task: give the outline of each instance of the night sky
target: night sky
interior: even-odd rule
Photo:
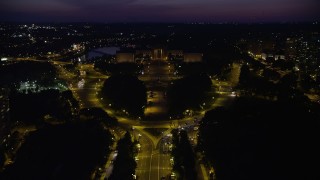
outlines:
[[[291,22],[312,21],[319,20],[320,15],[317,11],[320,7],[320,0],[0,0],[0,21],[55,22],[213,22],[217,23],[222,22]]]

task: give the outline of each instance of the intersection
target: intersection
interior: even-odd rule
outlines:
[[[91,64],[86,64],[78,65],[79,71],[85,71],[87,75],[81,76],[77,80],[76,76],[59,66],[58,68],[62,79],[66,80],[75,97],[80,103],[80,108],[99,107],[103,108],[108,114],[117,118],[120,124],[120,127],[126,130],[132,130],[133,136],[139,140],[141,147],[136,159],[137,161],[137,165],[136,174],[139,179],[154,180],[160,179],[164,177],[170,176],[172,167],[170,163],[171,153],[164,150],[168,142],[167,138],[170,134],[171,130],[175,128],[179,128],[190,129],[193,134],[197,132],[192,132],[195,126],[197,126],[194,119],[201,119],[205,113],[205,109],[195,116],[189,116],[179,120],[175,119],[170,120],[166,115],[167,110],[165,98],[164,96],[166,88],[171,81],[179,78],[181,78],[173,74],[174,70],[172,66],[166,62],[161,62],[155,61],[150,63],[146,66],[144,75],[139,76],[140,80],[144,81],[148,90],[148,100],[153,102],[146,107],[145,113],[151,120],[147,121],[135,120],[130,119],[130,118],[117,115],[107,107],[103,107],[98,98],[97,95],[104,82],[104,80],[109,77],[94,70],[94,66]],[[213,79],[213,83],[221,85],[223,87],[218,89],[220,94],[210,108],[206,109],[212,109],[218,106],[223,106],[229,104],[234,98],[230,92],[231,86],[228,82],[219,82]],[[163,128],[167,129],[159,136],[155,136],[144,130],[147,128],[152,128],[156,129]],[[77,86],[80,79],[84,81],[84,83],[82,87]],[[105,176],[108,176],[109,171]],[[154,94],[151,96],[150,92]]]

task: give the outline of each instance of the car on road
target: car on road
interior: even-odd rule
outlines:
[[[135,157],[135,161],[139,161],[139,158],[137,157]]]

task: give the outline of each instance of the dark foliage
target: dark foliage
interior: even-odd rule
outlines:
[[[134,144],[132,140],[131,141],[131,136],[129,132],[127,132],[123,138],[119,140],[117,146],[118,154],[117,158],[114,163],[114,167],[111,175],[109,179],[112,180],[124,180],[124,179],[128,180],[133,179],[133,174],[135,174],[135,169],[137,165],[134,158]]]
[[[243,89],[248,92],[253,92],[259,95],[268,96],[275,96],[278,94],[277,89],[277,85],[270,81],[269,80],[269,78],[271,78],[266,76],[273,73],[273,72],[269,70],[266,70],[264,74],[265,76],[266,77],[258,76],[254,75],[251,71],[248,65],[242,65],[239,80],[239,88]],[[275,76],[279,75],[275,73],[274,76]]]
[[[300,84],[303,89],[303,90],[308,91],[313,88],[316,88],[317,86],[317,85],[314,79],[311,78],[310,74],[303,74],[301,75],[300,76]]]
[[[138,79],[137,77],[128,75],[115,75],[107,79],[104,83],[101,93],[105,100],[109,101],[114,109],[120,110],[124,109],[130,113],[130,115],[137,116],[143,116],[144,112],[144,107],[147,102],[147,93],[146,87],[143,82]]]
[[[101,122],[107,126],[109,127],[116,126],[118,123],[117,119],[114,118],[109,116],[102,108],[94,107],[93,108],[89,108],[81,109],[79,113],[79,114],[89,120],[95,120]]]
[[[174,159],[173,171],[177,172],[178,179],[194,180],[197,179],[197,174],[195,168],[195,156],[186,131],[180,131],[180,132],[176,129],[172,131],[172,145],[173,143],[172,155]]]
[[[49,126],[31,133],[22,146],[18,151],[15,163],[7,168],[1,175],[0,179],[52,179],[89,179],[96,166],[101,165],[110,152],[109,146],[112,145],[112,136],[110,132],[106,131],[98,124],[94,122],[85,122],[87,123],[68,124],[53,126]]]
[[[205,153],[206,158],[210,161],[215,169],[217,178],[223,180],[232,180],[236,179],[247,180],[263,180],[272,179],[276,180],[291,179],[298,179],[313,180],[320,179],[318,163],[320,159],[319,152],[320,148],[317,144],[320,136],[319,131],[319,106],[311,108],[297,102],[272,102],[250,99],[243,99],[239,98],[231,109],[218,108],[206,113],[200,124],[199,131],[199,146]]]
[[[191,75],[204,73],[206,72],[206,68],[204,67],[206,67],[204,63],[177,63],[175,69],[177,69],[179,74],[182,75]]]
[[[262,75],[269,80],[273,80],[275,81],[279,80],[281,76],[277,71],[270,69],[265,69],[264,68],[263,73]]]
[[[294,62],[292,61],[280,60],[276,60],[278,61],[273,61],[272,65],[274,66],[272,67],[279,68],[282,70],[292,70],[294,66]]]
[[[43,84],[47,84],[53,81],[56,76],[56,70],[54,66],[47,62],[22,61],[20,62],[16,62],[9,65],[1,66],[0,67],[0,84],[9,85],[9,84],[18,83],[22,81],[33,81],[35,80],[39,82],[37,83]]]
[[[291,73],[282,77],[280,81],[277,85],[277,88],[279,92],[278,95],[278,100],[282,102],[294,101],[298,102],[302,104],[307,104],[309,100],[308,99],[304,94],[304,93],[297,89],[298,80],[298,76],[295,74]]]
[[[224,41],[225,40],[218,40],[213,44],[211,45],[212,47],[208,49],[204,52],[204,58],[203,56],[205,66],[206,68],[206,72],[212,75],[220,75],[225,71],[230,68],[230,66],[233,62],[236,58],[236,60],[243,59],[242,55],[232,46]]]
[[[74,99],[71,91],[66,91],[61,93],[57,90],[46,90],[39,93],[24,94],[15,92],[11,93],[10,98],[10,116],[13,121],[22,121],[26,123],[36,123],[40,121],[45,115],[49,115],[55,118],[66,121],[73,118],[76,114],[75,109],[79,108],[78,102]]]
[[[124,74],[137,75],[143,70],[143,66],[135,63],[111,63],[103,61],[100,61],[95,63],[95,68],[105,73],[115,75],[120,74]]]
[[[239,78],[239,84],[244,85],[244,86],[248,85],[253,75],[252,74],[248,65],[242,65],[241,70],[241,72]]]
[[[3,168],[3,166],[6,160],[5,152],[4,148],[0,145],[0,168]]]
[[[203,74],[201,75],[197,75],[187,76],[181,79],[177,80],[172,84],[169,86],[167,96],[168,94],[168,99],[169,113],[173,114],[178,114],[189,108],[199,108],[199,105],[203,102],[206,97],[206,92],[210,91],[212,87],[212,83],[210,78],[207,75]]]

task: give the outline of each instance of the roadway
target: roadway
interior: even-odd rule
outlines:
[[[171,156],[169,151],[168,150],[168,146],[167,144],[169,140],[162,139],[158,144],[157,146],[154,146],[154,142],[150,139],[148,135],[144,134],[146,133],[138,129],[134,129],[133,135],[138,139],[141,147],[139,152],[137,156],[138,160],[137,161],[138,167],[137,165],[136,174],[138,178],[138,179],[147,180],[159,180],[163,177],[164,177],[168,176],[171,172],[170,160]]]
[[[147,98],[148,104],[145,109],[145,116],[150,120],[162,120],[167,118],[167,102],[165,96],[166,91],[169,84],[173,80],[177,78],[173,73],[175,68],[166,61],[157,60],[144,64],[144,74],[138,77],[143,81],[146,85],[148,91]]]
[[[54,62],[58,70],[59,74],[59,78],[60,78],[66,81],[69,87],[69,88],[73,93],[73,94],[80,104],[80,108],[97,107],[103,107],[97,98],[97,94],[99,90],[100,90],[102,86],[104,81],[109,77],[94,70],[94,66],[91,64],[79,64],[77,68],[77,70],[86,72],[84,73],[86,74],[81,75],[70,72],[63,67],[60,63],[61,62]]]
[[[141,144],[140,150],[137,156],[138,159],[137,162],[136,174],[139,180],[140,179],[144,180],[148,180],[151,178],[152,166],[153,165],[152,160],[152,156],[154,152],[154,147],[152,142],[150,142],[150,139],[143,135],[141,136],[140,136],[139,140],[140,146]],[[138,131],[134,130],[135,132],[134,131],[135,136],[139,136],[137,135],[141,133]]]
[[[112,116],[116,117],[122,127],[129,130],[134,127],[133,135],[138,138],[141,146],[138,156],[136,174],[138,178],[142,180],[161,179],[161,177],[165,177],[171,173],[170,154],[165,150],[167,147],[164,137],[174,128],[188,128],[193,129],[196,125],[194,120],[202,118],[207,110],[212,109],[218,106],[224,106],[231,103],[233,101],[234,97],[231,86],[228,82],[224,82],[213,80],[213,83],[219,85],[219,89],[220,95],[210,107],[202,111],[196,116],[191,116],[176,120],[141,121],[133,120],[126,117],[116,116],[112,110],[102,106],[97,96],[97,93],[100,89],[104,81],[108,77],[100,73],[96,72],[91,64],[78,65],[78,70],[87,71],[85,76],[76,75],[66,71],[63,67],[58,65],[62,79],[64,79],[68,82],[73,93],[77,100],[79,100],[81,108],[96,107],[102,107]],[[168,63],[155,61],[145,67],[145,74],[138,78],[142,80],[146,83],[148,91],[148,101],[152,101],[154,102],[153,106],[160,109],[157,114],[152,114],[159,117],[166,115],[166,104],[164,94],[169,83],[173,80],[179,78],[173,74],[174,70]],[[144,128],[166,128],[166,130],[161,137],[156,137],[145,131]],[[82,86],[79,86],[79,83],[83,78],[84,82]],[[194,131],[191,136],[194,140],[196,135]],[[148,112],[148,108],[152,108],[152,105],[148,106],[146,111]],[[106,172],[104,176],[108,176],[110,172]],[[107,166],[112,168],[112,164],[109,163]],[[153,97],[151,97],[150,91],[153,91]]]

